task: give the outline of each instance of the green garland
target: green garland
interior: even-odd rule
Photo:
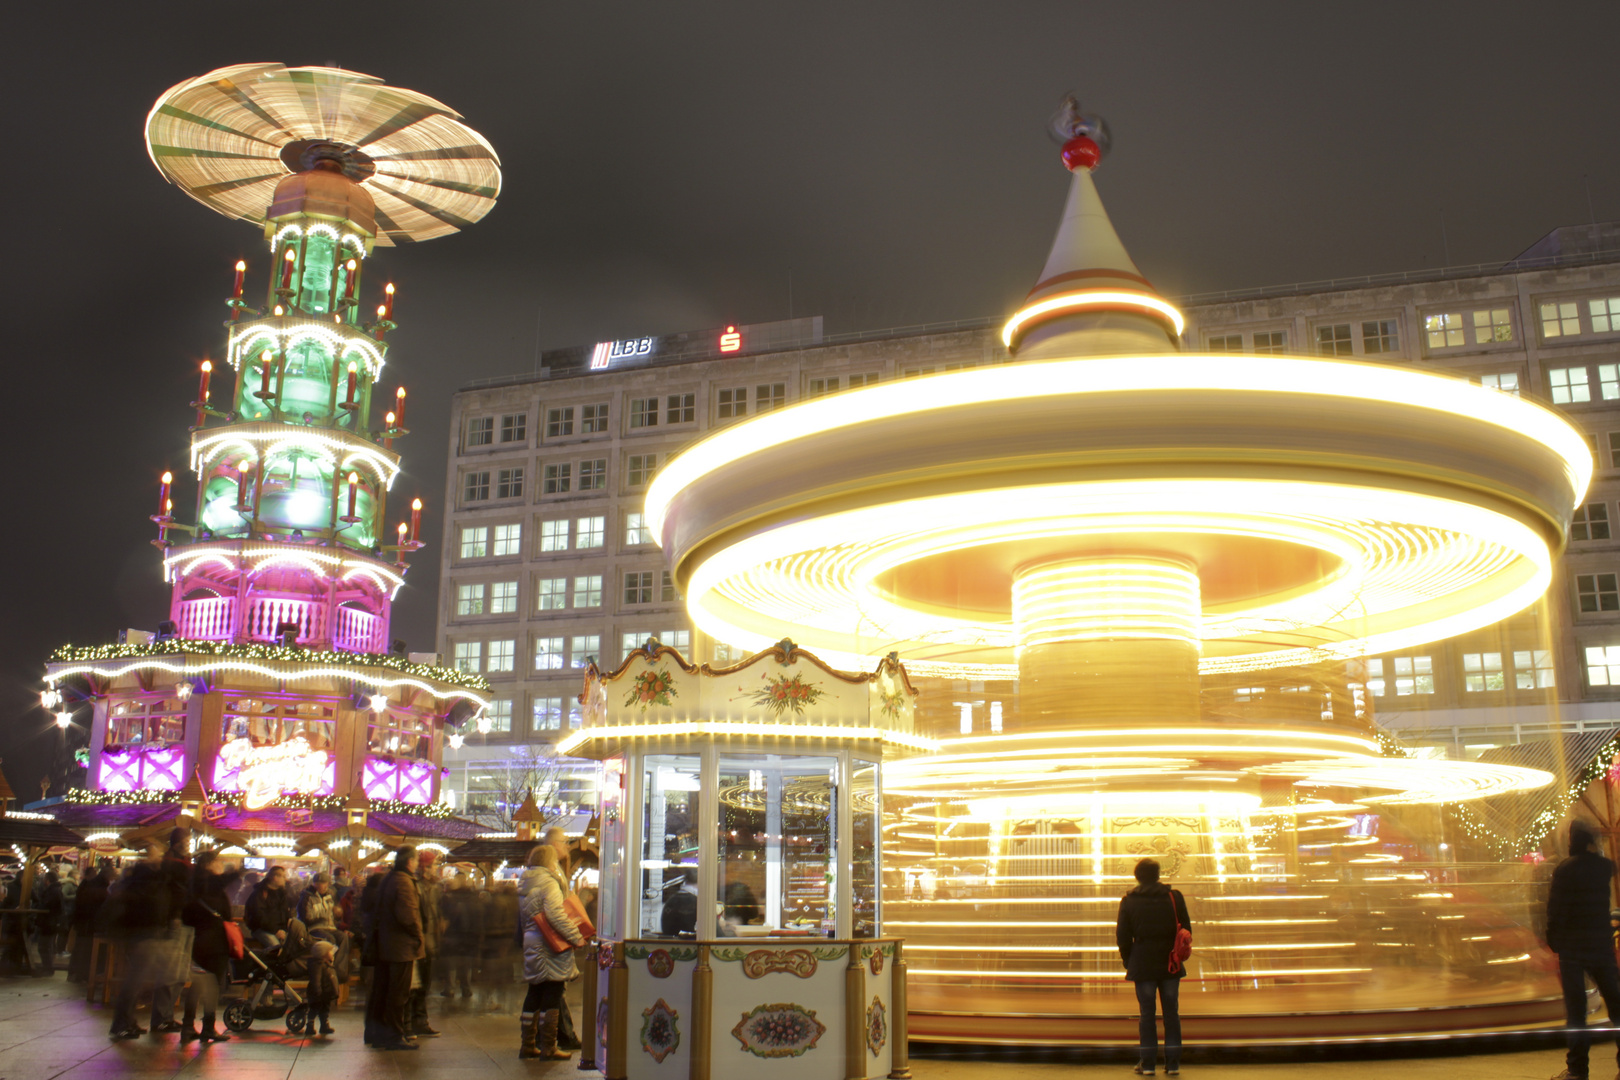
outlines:
[[[1522,832],[1504,835],[1488,827],[1465,803],[1450,807],[1453,819],[1467,836],[1486,847],[1495,857],[1516,859],[1537,848],[1565,816],[1570,805],[1594,782],[1609,772],[1615,756],[1620,753],[1620,736],[1609,742],[1588,761],[1576,779],[1569,784],[1560,796],[1528,823]]]
[[[71,788],[64,797],[64,802],[75,805],[119,806],[128,805],[173,804],[181,801],[180,792],[148,790],[113,792]],[[267,804],[266,809],[291,809],[341,811],[347,808],[350,796],[337,795],[319,796],[296,794],[285,794]],[[454,816],[452,809],[443,803],[422,804],[391,800],[372,800],[368,808],[371,813],[409,814],[436,820],[447,820]],[[241,792],[218,792],[209,794],[208,803],[213,805],[241,806]]]
[[[324,651],[265,643],[239,644],[228,642],[173,639],[143,644],[109,644],[90,646],[63,645],[52,656],[51,663],[81,663],[188,654],[238,659],[275,661],[291,663],[381,667],[419,678],[432,680],[475,691],[489,691],[492,687],[483,675],[440,666],[415,663],[392,654],[367,654]]]

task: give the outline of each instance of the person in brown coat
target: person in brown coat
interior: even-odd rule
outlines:
[[[368,999],[366,1026],[366,1043],[385,1049],[419,1049],[409,1030],[407,1012],[415,963],[425,955],[424,934],[415,877],[419,857],[414,846],[403,846],[396,851],[393,869],[384,879],[380,887],[373,928],[375,964],[373,984]]]

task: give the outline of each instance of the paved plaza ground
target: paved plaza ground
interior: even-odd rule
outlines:
[[[419,1076],[426,1080],[499,1080],[521,1076],[578,1077],[577,1057],[565,1063],[518,1060],[515,1016],[464,1010],[435,997],[434,1020],[444,1037],[423,1040],[420,1052],[374,1051],[362,1044],[362,1015],[352,1008],[333,1013],[338,1034],[330,1039],[289,1037],[280,1023],[260,1022],[249,1034],[215,1046],[179,1045],[177,1035],[115,1042],[107,1038],[111,1010],[83,1002],[83,987],[66,983],[60,971],[53,979],[0,979],[0,1080],[112,1080],[116,1077],[227,1078],[231,1080],[386,1080]],[[1332,1049],[1247,1054],[1190,1052],[1182,1076],[1243,1080],[1270,1080],[1302,1075],[1333,1078],[1386,1077],[1390,1080],[1461,1078],[1472,1080],[1544,1080],[1561,1070],[1563,1051],[1534,1036],[1519,1047],[1488,1052],[1437,1053],[1434,1047],[1415,1048],[1412,1056],[1393,1058]],[[1075,1076],[1131,1077],[1128,1055],[1025,1050],[987,1053],[913,1045],[912,1067],[917,1080],[1052,1080]],[[1594,1046],[1594,1079],[1612,1076],[1612,1046]],[[715,1075],[750,1080],[765,1075],[758,1062],[744,1061],[732,1072]]]

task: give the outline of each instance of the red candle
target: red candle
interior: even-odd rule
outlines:
[[[211,361],[205,359],[201,365],[201,375],[198,401],[205,406],[208,402],[210,395],[210,386],[212,366]]]
[[[410,533],[410,539],[413,544],[417,542],[422,506],[422,501],[419,497],[413,500],[412,509]]]
[[[398,543],[402,553],[406,542],[407,530],[407,526],[405,522],[400,522],[397,527]]]
[[[347,393],[346,404],[353,406],[356,398],[357,386],[357,366],[356,362],[351,361],[348,366],[347,387]]]
[[[261,352],[261,390],[263,397],[268,398],[270,394],[271,366],[271,353],[266,350]]]
[[[356,518],[357,485],[358,481],[357,473],[351,471],[347,478],[348,486],[348,518]]]
[[[253,462],[249,459],[243,459],[238,466],[238,509],[243,510],[249,509],[248,490],[248,482]]]
[[[168,516],[168,509],[171,505],[169,497],[172,480],[172,472],[166,471],[161,476],[160,507],[160,516]]]
[[[390,437],[396,422],[396,414],[392,412],[388,412],[385,416],[385,423],[384,436],[382,441],[385,449],[391,450],[392,438]]]
[[[396,391],[396,408],[394,411],[396,419],[396,424],[402,424],[406,394],[405,388],[401,386]]]
[[[385,301],[381,313],[382,317],[386,320],[391,320],[393,309],[395,294],[395,287],[392,283],[388,283],[385,288]]]
[[[282,290],[290,291],[293,272],[296,261],[296,252],[289,247],[286,252],[283,275],[281,285]]]
[[[353,301],[357,284],[357,260],[350,258],[346,264],[347,274],[348,274],[344,299],[346,303]]]
[[[235,266],[235,275],[233,291],[233,299],[240,299],[243,293],[245,270],[246,266],[245,261],[238,260]]]

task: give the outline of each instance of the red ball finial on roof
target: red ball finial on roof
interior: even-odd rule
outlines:
[[[1110,149],[1111,137],[1106,123],[1099,115],[1083,113],[1077,97],[1071,93],[1065,97],[1051,119],[1049,130],[1052,136],[1062,147],[1061,156],[1066,167],[1071,173],[1081,168],[1094,169]]]

